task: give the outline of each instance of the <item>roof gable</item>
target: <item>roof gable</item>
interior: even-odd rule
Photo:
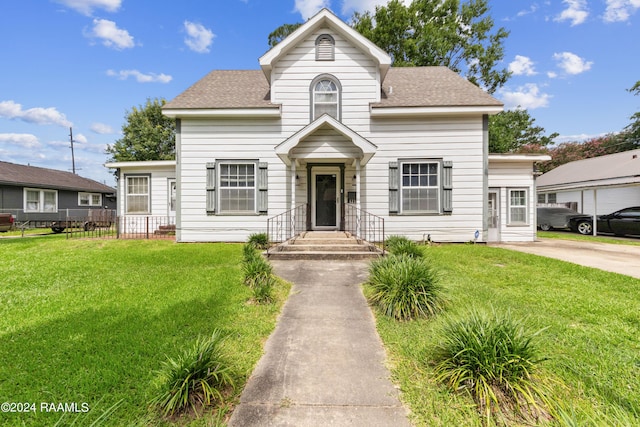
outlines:
[[[116,191],[113,188],[96,181],[76,175],[70,172],[5,162],[0,161],[0,185],[5,185],[53,189],[107,193],[112,193]]]
[[[306,22],[282,41],[262,56],[259,60],[260,65],[268,81],[271,81],[271,73],[274,64],[284,56],[299,43],[303,41],[319,28],[328,27],[335,31],[369,56],[377,63],[381,74],[381,80],[383,80],[391,65],[391,57],[376,45],[349,26],[329,10],[324,8]]]

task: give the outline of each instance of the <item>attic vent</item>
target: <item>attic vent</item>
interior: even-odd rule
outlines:
[[[316,61],[334,61],[335,57],[335,42],[332,36],[327,34],[321,34],[316,40]]]

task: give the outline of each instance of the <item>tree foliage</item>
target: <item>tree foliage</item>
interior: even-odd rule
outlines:
[[[559,134],[555,133],[545,136],[545,128],[534,125],[535,119],[531,117],[527,110],[518,108],[513,110],[507,110],[490,117],[489,122],[489,152],[494,153],[501,153],[520,152],[525,146],[534,147],[532,146],[543,147],[550,145]]]
[[[283,40],[289,35],[302,25],[302,23],[297,23],[293,24],[284,24],[272,32],[268,36],[268,43],[271,48],[275,47],[279,43]]]
[[[106,153],[110,156],[109,161],[137,161],[160,160],[175,160],[175,146],[176,124],[175,119],[162,115],[162,106],[167,102],[163,99],[147,99],[146,104],[136,107],[126,113],[126,122],[122,127],[123,137],[119,139],[112,145],[107,146]]]
[[[622,149],[619,151],[625,151],[640,148],[640,110],[630,117],[631,123],[625,127],[618,137]],[[636,96],[640,95],[640,79],[628,91],[632,93]]]
[[[354,28],[392,56],[394,66],[422,66],[437,65],[446,66],[465,77],[474,84],[484,87],[489,93],[504,85],[511,74],[506,70],[497,68],[504,55],[503,43],[510,32],[501,27],[494,31],[494,20],[489,16],[488,0],[414,0],[407,6],[399,0],[392,0],[385,6],[377,6],[374,12],[355,13],[352,19]]]

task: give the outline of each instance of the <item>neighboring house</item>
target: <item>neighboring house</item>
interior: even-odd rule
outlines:
[[[46,226],[52,221],[63,220],[70,217],[77,218],[87,218],[96,210],[112,210],[116,209],[115,189],[93,180],[68,172],[51,169],[16,164],[0,161],[0,211],[14,213],[17,222],[31,221],[35,226],[41,225]]]
[[[259,59],[261,70],[213,71],[163,107],[164,114],[177,119],[176,210],[176,241],[244,241],[249,234],[266,231],[267,219],[302,205],[306,207],[305,228],[315,230],[345,229],[347,204],[383,218],[386,235],[399,234],[421,240],[427,237],[442,242],[535,239],[535,194],[533,162],[548,159],[544,156],[490,156],[488,152],[488,116],[502,111],[503,104],[446,67],[419,67],[391,68],[392,58],[325,8]],[[127,185],[120,182],[120,195],[127,194]]]
[[[571,204],[579,212],[590,215],[611,213],[620,209],[640,205],[640,149],[575,161],[562,165],[540,176],[537,181],[538,204]]]

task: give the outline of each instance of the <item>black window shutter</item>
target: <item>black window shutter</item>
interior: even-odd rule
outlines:
[[[268,188],[268,162],[258,162],[258,192],[257,196],[258,198],[257,202],[259,214],[267,214],[268,208],[268,200],[267,196]]]
[[[453,193],[452,177],[453,161],[443,161],[442,168],[443,168],[442,175],[442,181],[443,213],[448,214],[452,214],[452,191]]]
[[[216,175],[215,171],[216,163],[214,162],[208,162],[206,165],[206,208],[207,214],[215,214],[216,210],[216,196],[215,192],[216,186]]]
[[[389,162],[389,214],[395,214],[399,213],[399,182],[398,161]]]

